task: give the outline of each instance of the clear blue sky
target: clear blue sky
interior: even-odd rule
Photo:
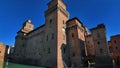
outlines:
[[[41,25],[45,23],[44,11],[47,10],[47,3],[51,0],[0,0],[0,41],[4,43],[5,44],[10,45],[14,45],[15,39],[16,34],[17,36],[17,31],[21,29],[22,28],[22,24],[28,19],[31,19],[36,28]],[[107,37],[108,41],[111,35],[115,35],[120,33],[120,0],[64,0],[64,1],[67,5],[67,10],[68,10],[70,14],[70,18],[77,17],[82,21],[84,25],[88,26],[89,29],[97,26],[98,24],[103,23],[106,25],[107,29]]]

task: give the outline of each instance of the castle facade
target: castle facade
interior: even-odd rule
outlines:
[[[75,17],[76,18],[69,19],[69,14],[67,10],[66,9],[66,4],[61,0],[52,0],[46,5],[48,5],[48,9],[45,12],[45,24],[35,29],[34,30],[34,26],[30,20],[27,20],[23,25],[22,29],[20,29],[17,33],[14,50],[14,53],[13,62],[24,64],[27,64],[39,66],[54,68],[73,67],[77,68],[87,66],[89,66],[90,62],[96,62],[96,68],[98,68],[98,66],[102,66],[104,64],[104,66],[111,66],[111,63],[107,63],[112,61],[111,60],[109,53],[109,50],[107,45],[106,34],[106,30],[105,25],[101,24],[96,27],[91,29],[91,33],[92,34],[88,33],[88,29],[84,25],[79,19]],[[107,64],[102,63],[104,62],[104,57],[107,58],[106,62]],[[99,60],[100,58],[101,60],[101,61]]]

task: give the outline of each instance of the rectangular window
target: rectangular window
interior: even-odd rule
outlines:
[[[103,49],[101,47],[100,49],[100,53],[103,53]]]
[[[65,24],[64,20],[63,19],[63,24]]]
[[[48,40],[48,34],[46,40],[47,42]]]
[[[48,54],[51,53],[50,50],[50,48],[48,48]]]
[[[65,48],[63,48],[63,53],[65,53]]]
[[[74,38],[74,33],[72,33],[72,38]]]
[[[49,26],[51,29],[52,25],[52,19],[50,19],[50,23]]]
[[[75,55],[75,53],[73,53],[72,56],[73,58]]]
[[[50,24],[52,24],[52,19],[50,19]]]
[[[116,45],[116,40],[114,42]]]
[[[97,44],[100,45],[100,42],[98,40]]]
[[[117,47],[116,45],[116,49],[119,49]]]
[[[54,33],[52,33],[52,38],[50,39],[54,39]]]
[[[25,47],[24,43],[22,46]]]

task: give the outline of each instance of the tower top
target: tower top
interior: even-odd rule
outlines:
[[[58,0],[54,0],[56,1],[58,1]],[[53,1],[55,1],[53,0],[51,0]]]
[[[21,31],[25,33],[28,33],[34,29],[34,25],[32,24],[30,19],[29,19],[26,21],[25,22],[23,25],[23,27]]]
[[[58,5],[65,9],[66,11],[66,4],[62,1],[64,0],[51,0],[48,4],[48,8],[51,8],[55,6],[56,5],[57,6]]]
[[[90,31],[98,29],[103,28],[106,30],[106,28],[104,24],[100,24],[96,27],[89,30],[92,30]]]
[[[51,0],[54,1],[63,1],[61,0]]]
[[[48,6],[48,10],[45,11],[45,16],[46,16],[50,14],[54,11],[58,9],[67,17],[69,17],[69,14],[66,9],[66,4],[62,1],[64,0],[52,0],[47,4]]]

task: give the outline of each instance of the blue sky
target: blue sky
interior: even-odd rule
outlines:
[[[16,34],[17,36],[17,31],[21,29],[22,28],[22,24],[28,19],[31,19],[36,28],[41,25],[45,23],[44,11],[47,10],[47,3],[51,0],[0,0],[0,42],[4,42],[2,43],[9,45],[14,45],[15,39]],[[84,25],[86,25],[89,29],[97,26],[98,24],[103,23],[106,25],[107,31],[107,40],[109,40],[111,35],[113,35],[120,34],[120,4],[120,0],[64,0],[64,1],[67,5],[67,9],[70,14],[70,18],[77,17],[82,21]]]

